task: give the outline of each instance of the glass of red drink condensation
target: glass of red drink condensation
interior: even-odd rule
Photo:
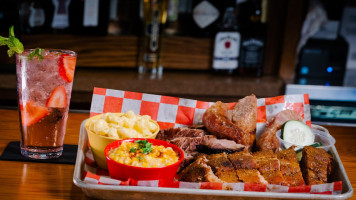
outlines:
[[[44,50],[42,53],[43,59],[38,58],[38,55],[31,58],[30,54],[35,49],[29,49],[16,56],[17,89],[18,95],[19,115],[21,138],[21,153],[23,156],[37,159],[46,159],[57,158],[61,156],[63,151],[63,142],[65,134],[70,100],[77,55],[75,52],[67,50]]]

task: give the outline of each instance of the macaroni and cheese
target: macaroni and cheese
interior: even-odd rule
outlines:
[[[132,112],[134,111],[128,111],[125,113],[119,114],[111,113],[107,113],[103,114],[97,119],[93,119],[90,123],[88,127],[89,131],[91,131],[96,134],[117,139],[136,138],[148,137],[154,134],[159,128],[157,124],[153,123],[150,116],[146,115],[137,115]]]
[[[179,159],[178,154],[170,147],[165,147],[161,145],[157,146],[150,143],[145,140],[138,140],[133,143],[131,142],[123,142],[117,149],[112,149],[109,153],[109,157],[113,160],[120,163],[132,166],[149,168],[158,167],[164,167],[176,163]]]

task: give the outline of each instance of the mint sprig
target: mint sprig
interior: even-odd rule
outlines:
[[[9,49],[7,52],[9,57],[11,57],[16,53],[21,54],[24,50],[23,44],[15,37],[14,30],[14,26],[11,26],[9,29],[9,37],[7,38],[0,36],[0,46],[7,45]]]
[[[35,50],[31,52],[28,56],[28,57],[31,61],[36,55],[38,59],[40,61],[44,59],[44,55],[43,57],[42,52],[44,52],[44,49],[38,48],[35,49]]]

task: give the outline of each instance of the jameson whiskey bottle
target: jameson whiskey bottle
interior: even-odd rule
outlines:
[[[142,35],[140,39],[140,49],[138,61],[139,69],[139,73],[150,72],[153,74],[156,74],[158,70],[163,68],[160,65],[161,38],[162,29],[166,19],[167,0],[145,0],[142,5],[143,23],[143,31]]]
[[[265,42],[265,25],[263,22],[266,20],[262,20],[262,14],[265,9],[262,9],[261,5],[266,5],[261,3],[261,0],[251,0],[242,4],[246,4],[247,5],[242,5],[245,11],[247,11],[244,19],[243,20],[245,23],[242,29],[241,53],[240,60],[239,74],[245,76],[262,76],[263,60]]]
[[[230,4],[226,7],[222,21],[219,25],[219,30],[216,35],[215,38],[213,56],[213,61],[212,66],[215,71],[220,73],[225,72],[231,75],[238,68],[238,64],[240,45],[241,36],[238,30],[238,27],[236,19],[236,7],[234,1],[230,1]]]

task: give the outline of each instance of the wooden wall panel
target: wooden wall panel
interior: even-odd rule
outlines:
[[[297,59],[297,47],[301,33],[301,30],[305,13],[305,9],[307,4],[307,2],[303,0],[289,0],[288,5],[286,18],[285,29],[283,38],[283,42],[281,62],[280,66],[279,75],[286,83],[293,83],[295,74],[295,70]]]
[[[136,59],[138,47],[138,38],[134,36],[102,36],[104,37],[96,36],[66,35],[54,35],[51,34],[47,35],[26,35],[21,38],[26,49],[27,48],[34,48],[38,47],[45,48],[50,48],[69,49],[78,53],[78,61],[77,66],[82,67],[136,67]]]
[[[187,69],[206,70],[210,69],[211,65],[211,58],[212,40],[208,38],[202,38],[204,39],[199,38],[181,37],[163,37],[162,60],[162,64],[165,68],[176,69]]]
[[[137,65],[138,37],[134,36],[102,36],[104,37],[94,36],[66,35],[55,35],[48,34],[44,35],[24,35],[21,40],[26,48],[38,48],[36,47],[46,48],[69,49],[78,53],[78,67],[112,67],[135,68]],[[202,39],[198,38],[182,37],[164,37],[162,43],[162,63],[165,68],[170,69],[179,69],[208,70],[210,69],[211,45],[211,40],[207,38]],[[6,51],[4,47],[2,54],[5,54],[5,56],[0,57],[0,63],[14,63],[16,59],[9,59],[6,57]]]
[[[275,0],[271,1],[268,1],[268,9],[267,13],[268,17],[267,25],[266,42],[264,58],[264,64],[263,75],[278,75],[279,66],[282,52],[282,46],[284,30],[285,22],[286,21],[285,17],[287,10],[288,1],[284,0]]]

